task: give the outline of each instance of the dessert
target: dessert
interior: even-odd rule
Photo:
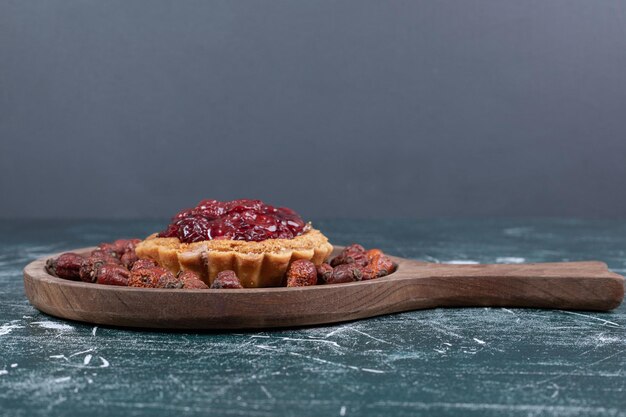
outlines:
[[[379,249],[367,250],[359,244],[349,245],[330,261],[325,261],[333,249],[324,235],[307,224],[291,209],[271,207],[258,200],[238,200],[227,202],[204,200],[197,207],[178,213],[164,232],[153,234],[143,241],[136,239],[120,239],[110,243],[103,243],[86,255],[69,252],[47,260],[45,268],[52,275],[65,279],[97,284],[149,288],[174,289],[209,289],[235,289],[276,286],[299,287],[328,284],[338,284],[379,278],[393,273],[396,268],[394,262]]]
[[[180,211],[163,232],[153,234],[136,246],[137,257],[152,259],[160,265],[175,274],[187,270],[195,272],[206,283],[210,285],[221,271],[233,270],[244,287],[271,287],[285,285],[285,273],[292,262],[299,259],[309,260],[317,266],[324,262],[332,251],[332,246],[323,234],[306,223],[293,211],[287,208],[276,208],[257,200],[238,200],[223,202],[212,200],[203,200],[194,208]]]

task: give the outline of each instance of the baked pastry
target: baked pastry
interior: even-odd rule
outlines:
[[[284,276],[291,262],[300,259],[310,260],[316,265],[322,264],[332,252],[333,247],[322,233],[303,221],[295,212],[287,208],[275,208],[257,200],[237,200],[226,202],[205,199],[195,207],[178,213],[165,231],[151,235],[136,246],[136,253],[139,258],[152,259],[175,274],[181,271],[189,270],[197,273],[206,284],[211,285],[219,272],[226,270],[234,271],[244,287],[271,287],[284,285]]]

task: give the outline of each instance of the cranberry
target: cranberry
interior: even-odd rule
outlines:
[[[304,221],[300,217],[296,212],[288,208],[283,208],[276,209],[277,216],[279,217],[282,225],[290,230],[294,235],[294,236],[300,234],[305,225]]]
[[[196,210],[198,212],[203,213],[206,217],[211,218],[217,218],[224,214],[225,210],[224,204],[216,200],[203,200],[197,205]]]
[[[60,278],[72,280],[80,280],[80,268],[84,260],[84,257],[75,253],[65,253],[61,255],[56,259],[52,258],[46,262],[46,268],[48,272]]]
[[[240,200],[233,200],[224,204],[227,211],[234,212],[243,212],[247,211],[262,212],[266,211],[267,207],[262,201],[258,200],[238,199]]]
[[[233,270],[226,270],[218,273],[210,288],[213,289],[239,289],[243,288],[238,277]]]
[[[286,273],[287,279],[287,287],[295,287],[316,285],[317,281],[317,270],[315,265],[310,260],[300,259],[291,263]]]
[[[194,209],[184,209],[175,215],[174,220],[178,220],[183,219],[187,217],[189,217],[194,214]]]
[[[177,223],[178,219],[174,218],[171,224],[169,224],[166,230],[158,234],[159,237],[177,237],[179,228]]]
[[[210,221],[203,217],[187,217],[177,222],[178,230],[178,234],[181,241],[188,242],[196,242],[210,239]]]
[[[160,237],[177,237],[180,241],[188,243],[216,239],[223,239],[253,241],[261,241],[269,239],[290,239],[303,233],[306,225],[302,219],[292,210],[287,208],[276,208],[266,204],[259,200],[242,200],[222,202],[214,200],[203,200],[196,207],[179,212],[172,220],[167,229],[159,234]]]

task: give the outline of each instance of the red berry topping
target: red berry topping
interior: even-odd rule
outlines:
[[[165,231],[160,233],[158,237],[177,237],[180,241],[188,243],[216,239],[222,239],[252,241],[260,241],[279,238],[290,239],[303,233],[305,224],[301,217],[292,210],[287,208],[277,208],[266,204],[259,200],[247,200],[243,199],[224,202],[213,200],[203,200],[196,207],[179,212],[172,220]]]

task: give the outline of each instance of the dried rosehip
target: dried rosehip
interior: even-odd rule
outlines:
[[[128,286],[135,287],[151,288],[155,288],[160,279],[165,275],[169,275],[167,279],[175,279],[174,275],[170,272],[163,268],[159,267],[150,267],[148,268],[141,268],[135,269],[130,272],[130,277],[128,282]]]
[[[344,248],[344,251],[347,252],[351,253],[358,252],[362,253],[366,252],[366,250],[362,245],[355,243]]]
[[[375,257],[383,255],[383,252],[379,249],[370,249],[366,251],[366,256],[368,260],[368,262],[371,262]]]
[[[182,280],[195,280],[193,279],[201,280],[198,274],[190,270],[186,270],[178,272],[177,277]]]
[[[136,254],[134,249],[126,251],[122,256],[121,255],[120,261],[126,268],[131,269],[136,261],[139,259],[137,255]]]
[[[130,250],[134,250],[136,246],[142,240],[138,239],[119,239],[113,242],[113,248],[114,246],[116,252],[121,255],[126,252]]]
[[[119,239],[111,243],[102,243],[98,245],[98,249],[112,254],[116,257],[119,258],[126,252],[130,250],[134,250],[137,243],[141,241],[140,239]]]
[[[333,268],[333,272],[329,279],[325,282],[328,284],[334,284],[351,282],[358,281],[362,280],[362,274],[361,267],[353,263],[348,264],[341,264]]]
[[[182,280],[176,277],[172,274],[163,274],[158,280],[156,284],[156,288],[161,288],[178,289],[183,288],[184,284]]]
[[[96,283],[101,284],[108,285],[127,286],[130,274],[128,270],[124,267],[117,264],[109,263],[103,265],[98,269]]]
[[[100,243],[97,247],[92,253],[98,251],[98,253],[105,253],[110,256],[112,257],[119,258],[120,256],[115,249],[115,248],[112,243]]]
[[[239,279],[233,270],[226,270],[218,273],[210,288],[213,289],[239,289],[243,288]]]
[[[131,270],[136,270],[144,268],[149,268],[158,266],[158,264],[154,261],[150,259],[139,259],[133,263]]]
[[[97,256],[91,255],[83,261],[79,271],[79,274],[81,281],[93,283],[97,280],[98,271],[102,265],[110,263],[113,264],[119,264],[119,260],[116,262],[112,262],[109,257],[95,255]]]
[[[114,252],[112,252],[100,249],[95,249],[90,253],[89,257],[96,258],[103,260],[104,260],[109,263],[114,263],[121,264],[120,260],[119,259]]]
[[[183,288],[186,289],[207,289],[210,287],[200,279],[194,279],[192,280],[188,280],[184,282],[184,284]]]
[[[370,266],[372,265],[368,265],[366,266],[361,268],[362,278],[363,281],[378,278],[377,272]]]
[[[323,263],[317,267],[317,275],[318,283],[326,283],[330,278],[333,272],[333,267],[327,263]]]
[[[365,250],[361,245],[357,244],[353,244],[346,247],[339,255],[332,259],[330,264],[334,267],[338,265],[345,264],[350,264],[354,263],[360,266],[365,266],[367,263],[367,256]]]
[[[382,277],[390,274],[395,271],[396,266],[390,258],[380,252],[380,254],[376,254],[371,260],[366,268],[371,270],[371,274],[375,275],[375,278]]]
[[[84,257],[75,253],[65,253],[56,258],[47,259],[46,268],[48,272],[60,278],[72,280],[80,280],[80,268],[84,260]]]
[[[183,288],[186,289],[207,289],[210,287],[200,279],[192,279],[184,281],[184,285]]]
[[[287,280],[287,287],[298,287],[315,285],[317,282],[317,269],[313,262],[303,259],[294,261],[290,264],[286,274]]]
[[[183,288],[188,289],[207,289],[209,288],[199,277],[195,272],[191,271],[182,271],[178,274],[178,278],[183,282]]]

